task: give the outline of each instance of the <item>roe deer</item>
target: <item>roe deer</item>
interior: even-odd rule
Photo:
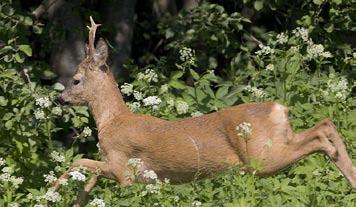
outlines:
[[[177,121],[169,121],[150,116],[131,113],[126,106],[116,82],[106,63],[108,48],[105,42],[100,38],[95,49],[95,33],[98,26],[91,18],[91,25],[89,33],[89,50],[87,56],[78,67],[77,71],[73,78],[72,84],[61,93],[60,100],[72,104],[87,104],[94,117],[98,131],[99,144],[105,158],[102,162],[88,159],[79,159],[61,176],[53,186],[56,191],[59,187],[59,180],[68,177],[70,171],[81,166],[94,173],[80,194],[74,206],[81,206],[85,204],[87,195],[96,184],[98,177],[102,176],[115,180],[123,186],[136,182],[150,182],[141,176],[136,180],[129,178],[126,173],[128,169],[128,159],[133,158],[140,158],[143,162],[140,172],[144,170],[153,170],[157,174],[159,179],[169,178],[172,183],[188,182],[194,179],[197,172],[199,172],[199,179],[212,173],[222,171],[233,166],[244,166],[247,171],[254,171],[249,166],[252,161],[260,161],[262,168],[255,172],[258,175],[271,175],[314,152],[322,152],[329,156],[349,182],[352,188],[356,188],[356,169],[347,153],[345,145],[332,122],[328,119],[323,120],[315,126],[300,133],[293,133],[288,120],[288,109],[280,104],[272,102],[242,104],[198,117],[185,119]],[[250,127],[250,132],[245,128]]]

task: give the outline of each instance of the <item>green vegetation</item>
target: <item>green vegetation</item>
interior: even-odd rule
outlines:
[[[170,120],[193,116],[197,116],[237,104],[256,101],[276,101],[289,107],[292,127],[297,131],[310,127],[325,117],[332,119],[343,136],[351,158],[356,161],[356,133],[355,68],[356,64],[355,37],[355,11],[350,0],[315,0],[311,1],[263,0],[245,0],[237,2],[229,1],[203,2],[190,10],[153,21],[137,19],[137,31],[133,40],[133,59],[126,64],[118,79],[129,108],[136,113],[145,113]],[[57,77],[49,63],[50,52],[65,36],[59,26],[48,21],[34,18],[30,13],[31,9],[21,5],[18,1],[5,0],[0,3],[0,200],[0,206],[52,206],[65,207],[70,205],[83,185],[82,177],[73,177],[63,185],[58,194],[48,190],[52,181],[66,170],[72,161],[81,157],[100,159],[100,153],[96,146],[96,130],[93,120],[86,107],[59,106],[53,101],[65,86],[55,82]],[[164,181],[149,185],[136,184],[122,189],[113,181],[102,179],[90,194],[89,206],[102,206],[100,198],[109,206],[222,206],[229,207],[264,206],[355,206],[356,194],[333,164],[323,154],[314,154],[272,177],[260,178],[250,174],[241,174],[236,168],[212,178],[176,186]],[[74,7],[88,23],[90,13],[100,20],[100,15],[92,8]],[[105,23],[100,29],[103,34],[113,34]],[[249,10],[253,15],[242,15],[242,8]],[[145,46],[153,42],[158,45],[153,49]]]

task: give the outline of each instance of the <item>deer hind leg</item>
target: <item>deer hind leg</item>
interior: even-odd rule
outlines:
[[[278,142],[263,154],[260,159],[265,167],[258,173],[262,175],[272,174],[285,167],[292,164],[310,154],[316,152],[323,152],[329,156],[330,158],[336,165],[354,188],[356,188],[356,168],[352,164],[351,160],[347,153],[345,145],[337,132],[335,127],[329,119],[325,119],[315,126],[300,133],[290,135],[287,142]],[[286,140],[286,137],[280,137],[279,140]]]

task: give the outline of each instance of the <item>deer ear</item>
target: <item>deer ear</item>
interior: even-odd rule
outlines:
[[[99,67],[105,65],[108,55],[108,47],[105,41],[101,38],[100,38],[96,46],[95,51],[94,57],[93,57],[95,62]]]

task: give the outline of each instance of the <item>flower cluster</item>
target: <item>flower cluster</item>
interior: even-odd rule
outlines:
[[[183,101],[180,100],[176,102],[176,109],[178,114],[184,114],[188,112],[189,108],[188,102],[187,104],[185,101]]]
[[[54,115],[58,115],[58,116],[62,115],[62,109],[59,107],[54,107],[52,108],[52,112]]]
[[[84,137],[88,137],[92,135],[92,130],[88,127],[87,126],[85,127],[84,128],[82,132],[82,134]]]
[[[268,46],[262,45],[264,44],[259,44],[260,50],[259,50],[254,53],[257,55],[264,55],[273,54],[275,52],[274,49],[273,49]]]
[[[86,179],[86,176],[79,171],[80,170],[77,170],[69,172],[69,174],[71,177],[71,179],[79,181],[83,181],[83,183]]]
[[[341,101],[341,102],[345,101],[348,96],[350,92],[350,90],[348,86],[348,82],[346,78],[344,77],[339,78],[341,79],[336,79],[334,74],[331,74],[327,83],[327,90],[325,90],[323,91],[324,97],[326,97],[330,95],[330,93],[337,99]]]
[[[253,87],[249,85],[247,85],[244,89],[249,92],[252,96],[258,99],[262,99],[266,97],[267,95],[268,94],[261,89],[256,88],[258,87]]]
[[[121,91],[123,94],[130,95],[133,93],[133,85],[128,83],[123,83],[125,84],[121,85]]]
[[[55,182],[57,179],[57,178],[52,170],[51,172],[50,170],[49,174],[45,174],[42,176],[46,179],[44,181],[47,183],[51,184]]]
[[[156,110],[157,109],[159,108],[159,104],[161,104],[162,100],[156,96],[150,96],[148,97],[144,99],[143,98],[143,102],[144,106],[152,106],[152,108]]]
[[[48,108],[52,104],[48,97],[39,97],[41,98],[37,98],[35,101],[36,105],[40,106],[42,108]]]
[[[96,198],[95,198],[88,204],[94,207],[105,207],[105,203],[102,199]]]
[[[281,33],[277,35],[277,40],[275,41],[279,44],[283,44],[288,42],[288,35],[286,35],[286,34],[282,32],[283,33]]]
[[[271,71],[275,70],[274,69],[274,65],[273,64],[269,64],[266,66],[266,70]]]
[[[127,165],[130,167],[138,169],[142,167],[143,165],[143,161],[139,158],[130,158],[128,161]]]
[[[38,199],[42,199],[43,198],[48,201],[55,203],[55,202],[59,202],[61,199],[61,195],[57,192],[53,191],[55,190],[51,188],[45,193],[45,195],[38,198]]]
[[[194,63],[195,60],[194,55],[195,51],[193,49],[186,47],[184,47],[179,50],[180,58],[181,61],[186,62],[186,61],[189,62]]]
[[[328,58],[332,57],[331,53],[327,51],[325,51],[324,46],[320,44],[315,44],[311,41],[310,41],[307,47],[307,52],[306,59],[308,60],[315,59],[320,57],[324,58]]]
[[[138,111],[141,106],[140,102],[133,102],[131,103],[126,103],[128,107],[130,110],[130,111],[134,112]]]
[[[56,151],[52,151],[54,152],[51,152],[50,157],[52,161],[57,162],[64,162],[65,160],[65,159],[64,155],[63,155]]]
[[[309,33],[307,29],[300,27],[295,28],[292,32],[296,37],[300,37],[304,42],[308,42],[310,41],[309,37]]]
[[[240,136],[242,138],[247,138],[252,132],[251,124],[247,122],[244,122],[240,123],[236,128],[237,133],[238,131],[238,136]]]
[[[158,82],[158,77],[157,73],[154,70],[150,69],[146,69],[144,73],[138,73],[138,80],[143,80],[149,82],[147,83],[154,82]]]
[[[152,170],[144,170],[143,175],[143,177],[147,179],[156,180],[158,177],[156,173]]]
[[[17,177],[13,175],[12,175],[14,170],[10,167],[6,166],[7,167],[2,167],[4,168],[0,171],[2,172],[0,175],[0,186],[2,182],[3,183],[7,183],[10,184],[16,189],[23,183],[24,179],[21,177]],[[3,160],[0,160],[1,163],[0,164],[2,163],[1,167],[2,166],[6,164]]]
[[[155,194],[159,194],[161,189],[161,185],[158,185],[157,183],[155,184],[147,184],[145,187],[145,188],[148,193]]]
[[[134,91],[133,94],[135,99],[139,101],[143,99],[143,93],[138,91]]]
[[[36,119],[39,120],[45,119],[45,114],[43,110],[35,110],[34,114]]]

